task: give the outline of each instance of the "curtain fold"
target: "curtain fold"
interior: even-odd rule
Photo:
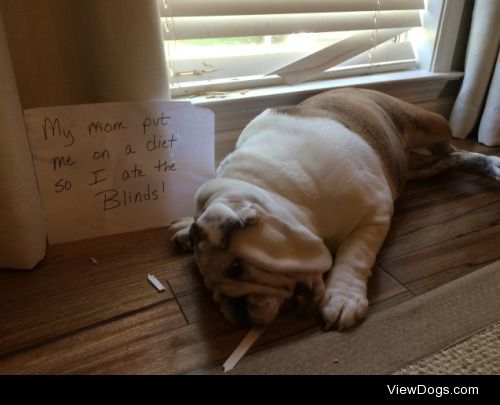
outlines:
[[[0,175],[0,190],[2,194],[0,201],[0,267],[30,268],[43,258],[45,250],[45,232],[29,147],[25,131],[22,110],[39,107],[76,104],[121,101],[164,100],[169,98],[166,64],[161,33],[159,12],[157,0],[89,0],[81,1],[59,0],[0,0],[0,16],[3,20],[0,42]]]
[[[458,138],[466,138],[480,120],[478,138],[479,142],[492,146],[500,146],[500,128],[498,124],[498,116],[500,112],[500,78],[498,58],[500,41],[500,1],[482,0],[476,0],[474,7],[465,64],[465,74],[461,89],[457,98],[450,117],[450,124],[453,135]]]
[[[478,132],[478,141],[486,145],[493,146],[500,146],[500,50],[496,61],[495,70],[491,81],[490,88],[482,116]]]
[[[32,268],[44,257],[46,244],[46,235],[41,206],[31,155],[23,120],[23,114],[16,86],[8,48],[4,33],[3,21],[0,13],[0,165],[0,268],[6,267],[13,268]]]
[[[157,0],[90,0],[80,1],[58,0],[0,0],[13,63],[23,108],[112,101],[135,101],[168,98],[166,67]]]

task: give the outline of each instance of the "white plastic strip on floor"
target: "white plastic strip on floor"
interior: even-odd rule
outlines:
[[[165,287],[163,285],[154,275],[148,274],[147,279],[148,277],[149,282],[160,292],[165,291]]]
[[[223,365],[224,372],[232,370],[238,362],[245,354],[251,347],[261,335],[265,330],[261,328],[252,328],[247,334],[241,342],[230,356]]]

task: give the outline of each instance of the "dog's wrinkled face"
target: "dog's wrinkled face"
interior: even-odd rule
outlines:
[[[190,229],[191,242],[194,249],[194,255],[197,266],[204,280],[206,287],[213,291],[213,299],[219,304],[224,315],[232,324],[243,326],[250,324],[257,326],[265,326],[272,322],[277,315],[285,299],[291,298],[295,285],[293,280],[281,275],[277,275],[261,270],[230,253],[227,247],[208,245],[203,229],[195,222]]]
[[[292,281],[284,277],[275,277],[267,275],[273,282],[274,286],[262,284],[255,275],[259,273],[265,276],[265,272],[260,270],[231,254],[215,249],[209,252],[204,252],[195,248],[195,260],[207,287],[213,291],[213,299],[219,304],[224,315],[231,323],[241,326],[245,326],[249,323],[258,326],[265,326],[272,322],[277,315],[285,299],[292,297],[294,285]]]
[[[299,291],[299,295],[295,297],[300,304],[305,304],[319,297],[323,291],[323,282],[321,276],[315,275],[295,273],[281,273],[259,267],[238,255],[230,248],[232,235],[238,232],[245,232],[245,228],[250,227],[257,222],[256,213],[249,209],[245,210],[243,216],[241,210],[237,214],[225,204],[214,204],[202,213],[191,226],[189,234],[194,253],[195,261],[207,288],[213,291],[213,299],[220,305],[222,313],[232,323],[239,326],[266,326],[274,320],[285,303],[290,303],[296,292]]]

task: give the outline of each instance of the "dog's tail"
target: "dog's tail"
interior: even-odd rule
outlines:
[[[486,155],[479,153],[462,150],[453,147],[453,151],[448,154],[443,156],[433,155],[421,155],[414,153],[411,154],[410,160],[412,163],[408,175],[408,180],[422,179],[431,177],[440,173],[448,169],[456,169],[491,178],[500,182],[500,157]]]

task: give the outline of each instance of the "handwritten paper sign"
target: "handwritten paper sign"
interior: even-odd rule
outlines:
[[[194,195],[199,186],[214,175],[214,117],[210,110],[194,107],[188,102],[142,102],[138,103],[108,103],[32,109],[25,111],[25,118],[47,225],[49,244],[58,243],[167,225],[176,218],[194,214]]]

